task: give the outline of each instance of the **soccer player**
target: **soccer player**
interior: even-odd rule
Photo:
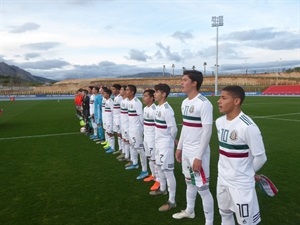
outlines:
[[[147,166],[147,162],[145,152],[143,145],[143,107],[141,101],[135,96],[137,89],[135,85],[128,85],[126,89],[126,93],[128,100],[128,125],[129,123],[128,131],[131,157],[132,161],[132,165],[126,167],[127,170],[136,169],[139,167],[138,162],[138,154],[140,157],[140,161],[142,168],[140,175],[135,179],[143,179],[148,176]]]
[[[183,124],[175,156],[177,161],[182,163],[182,172],[185,176],[186,190],[186,209],[171,216],[176,219],[189,218],[194,218],[195,216],[194,210],[197,193],[201,196],[205,220],[205,225],[213,225],[214,203],[212,195],[209,189],[209,179],[210,173],[209,169],[210,165],[210,149],[209,144],[212,132],[213,116],[213,109],[212,105],[208,99],[199,93],[199,90],[203,81],[203,76],[200,71],[192,70],[185,70],[181,82],[182,92],[186,94],[187,98],[182,103],[181,108],[183,119]]]
[[[83,95],[82,104],[83,111],[82,112],[83,118],[86,124],[85,126],[86,130],[86,133],[89,133],[89,118],[90,114],[88,113],[90,113],[89,108],[89,103],[90,99],[88,95],[88,90],[84,89],[83,88],[82,95]]]
[[[92,89],[95,89],[94,104],[94,118],[95,122],[97,125],[97,139],[94,139],[101,142],[105,141],[104,140],[104,133],[103,129],[102,114],[102,100],[103,98],[101,94],[99,94],[99,87],[96,86]]]
[[[151,174],[150,176],[145,178],[144,181],[147,182],[152,181],[156,181],[150,189],[151,190],[157,190],[160,186],[158,178],[158,173],[156,168],[155,170],[155,124],[156,106],[154,103],[154,92],[156,92],[152,89],[146,89],[143,93],[143,103],[145,104],[144,111],[144,146],[146,154],[147,159],[148,158]]]
[[[156,162],[159,175],[160,189],[154,191],[150,191],[150,195],[167,195],[167,189],[168,187],[169,197],[167,203],[163,205],[159,208],[159,211],[167,211],[171,209],[176,207],[175,197],[176,193],[176,182],[174,174],[174,149],[175,141],[177,133],[177,128],[173,110],[171,106],[167,103],[167,98],[170,92],[170,87],[166,84],[159,84],[154,86],[155,92],[154,96],[158,105],[156,109],[155,124],[155,140]]]
[[[245,91],[239,86],[226,86],[221,92],[218,102],[219,111],[224,114],[216,120],[216,126],[218,135],[219,145],[218,179],[217,184],[217,196],[219,211],[222,221],[222,225],[235,225],[233,214],[234,212],[238,224],[257,225],[261,220],[258,201],[255,188],[255,181],[256,177],[255,173],[263,166],[267,159],[263,141],[260,130],[250,117],[242,112],[241,106],[245,98]]]
[[[76,115],[79,119],[82,115],[82,100],[83,98],[82,93],[83,89],[81,88],[76,91],[74,102],[75,100],[76,113]]]
[[[95,139],[97,139],[97,125],[95,121],[94,114],[95,108],[94,103],[96,92],[96,90],[93,86],[92,91],[92,93],[90,97],[90,101],[89,105],[90,111],[90,115],[93,131],[93,135],[90,136],[90,138],[94,140]]]
[[[108,88],[104,88],[103,91],[103,97],[105,100],[105,114],[104,112],[105,117],[104,126],[105,132],[105,136],[108,143],[108,145],[105,145],[103,146],[106,151],[106,153],[112,153],[114,152],[115,142],[113,132],[113,116],[112,112],[113,108],[113,101],[110,97],[112,93],[112,91]]]
[[[121,85],[119,84],[114,84],[111,89],[112,90],[112,94],[115,96],[113,102],[113,130],[118,143],[119,149],[114,152],[113,154],[118,154],[122,152],[121,135],[121,115],[120,104],[123,98],[122,97],[120,94]]]
[[[126,85],[123,85],[120,90],[120,94],[122,97],[122,99],[120,105],[121,117],[120,115],[121,133],[121,138],[122,153],[116,158],[120,161],[125,161],[130,162],[130,151],[128,133],[128,125],[129,127],[128,120],[128,99],[126,96]]]

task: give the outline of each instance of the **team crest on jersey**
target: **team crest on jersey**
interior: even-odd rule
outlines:
[[[238,132],[235,130],[230,133],[230,138],[232,141],[236,141],[238,138]]]
[[[158,115],[158,117],[161,117],[161,112],[159,112]]]
[[[189,110],[190,113],[193,113],[194,111],[194,106],[192,105]]]

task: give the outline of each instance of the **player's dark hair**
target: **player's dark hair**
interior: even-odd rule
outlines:
[[[126,86],[128,87],[126,88],[129,88],[132,92],[133,90],[134,96],[136,93],[137,89],[135,85],[130,84]]]
[[[222,91],[226,91],[230,93],[233,97],[238,98],[241,100],[240,104],[242,104],[245,98],[245,92],[243,88],[237,85],[229,85],[231,86],[227,86],[222,89]]]
[[[103,91],[109,95],[109,98],[111,96],[112,92],[109,88],[103,88]]]
[[[183,75],[187,75],[192,81],[192,82],[196,81],[197,83],[197,90],[199,91],[200,88],[203,82],[203,76],[201,72],[196,70],[185,70],[183,73]]]
[[[146,89],[146,91],[145,89],[143,93],[145,93],[143,94],[148,93],[151,98],[153,98],[153,102],[154,100],[154,95],[155,91],[152,89]]]
[[[99,92],[99,87],[95,86],[92,88],[96,90],[96,92]]]
[[[91,91],[92,90],[94,86],[90,86],[88,87]]]
[[[122,85],[120,89],[122,89],[123,88],[125,92],[127,86],[126,85]]]
[[[121,88],[121,85],[119,84],[113,84],[113,86],[111,86],[118,90],[122,89]]]
[[[161,83],[154,86],[155,91],[161,91],[162,93],[166,93],[166,98],[167,98],[169,94],[171,89],[170,86],[164,83]]]

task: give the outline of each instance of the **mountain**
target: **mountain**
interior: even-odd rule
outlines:
[[[30,73],[18,67],[13,65],[9,65],[3,62],[0,62],[0,76],[13,78],[13,79],[18,81],[19,82],[32,82],[43,83],[50,82],[54,82],[56,81],[52,80],[45,78],[37,76],[34,76]]]

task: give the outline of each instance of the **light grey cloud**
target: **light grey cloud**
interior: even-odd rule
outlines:
[[[299,33],[294,33],[286,31],[277,31],[273,28],[263,28],[259,29],[255,29],[243,31],[233,32],[230,33],[221,37],[220,40],[242,42],[244,45],[266,49],[277,50],[287,50],[298,49],[300,48],[299,39]]]
[[[35,50],[48,50],[57,46],[61,44],[58,42],[40,42],[38,43],[34,43],[22,45],[21,47],[27,48]]]
[[[145,55],[145,51],[140,51],[135,49],[131,49],[129,52],[129,57],[126,56],[125,58],[132,60],[141,61],[145,62],[149,59],[151,59],[151,57],[146,54]]]
[[[40,57],[40,54],[36,53],[28,53],[24,55],[25,59],[28,60],[32,58],[36,58]]]
[[[175,39],[178,39],[179,40],[183,43],[185,43],[185,40],[188,39],[193,39],[193,36],[191,32],[190,31],[180,32],[182,31],[178,31],[174,32],[171,36]]]
[[[8,32],[13,33],[23,33],[25,32],[39,29],[40,25],[39,25],[35,23],[30,22],[26,23],[22,24],[24,25],[16,26],[11,26],[11,30]]]
[[[63,68],[64,67],[69,65],[71,64],[67,62],[62,60],[44,60],[42,61],[32,62],[18,63],[18,67],[19,66],[24,69],[28,69],[43,70],[47,70]]]
[[[180,56],[180,54],[176,52],[171,52],[171,51],[169,46],[165,47],[161,42],[156,43],[157,47],[160,47],[158,48],[164,51],[164,53],[169,60],[178,62],[182,60],[182,56]]]

